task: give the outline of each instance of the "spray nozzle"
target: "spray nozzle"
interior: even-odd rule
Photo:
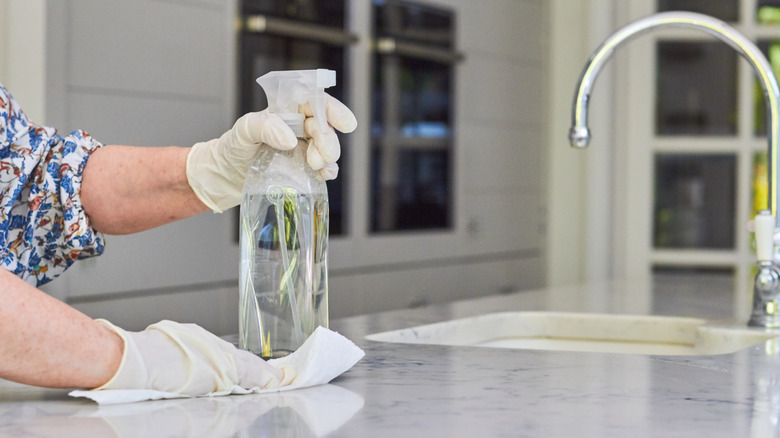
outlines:
[[[336,72],[332,70],[322,69],[302,70],[278,71],[270,72],[257,79],[258,84],[263,88],[268,99],[269,111],[282,118],[294,132],[296,136],[303,136],[303,124],[304,116],[298,112],[298,106],[309,102],[312,110],[322,132],[326,132],[328,127],[325,111],[325,96],[324,89],[334,86],[336,82]]]

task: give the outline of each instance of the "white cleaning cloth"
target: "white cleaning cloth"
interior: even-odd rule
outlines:
[[[288,356],[278,359],[274,359],[267,361],[273,365],[279,367],[291,368],[296,371],[296,377],[289,385],[271,389],[264,389],[256,388],[246,389],[235,385],[230,391],[226,391],[211,393],[206,396],[222,396],[232,394],[243,394],[285,391],[325,384],[348,370],[362,358],[365,353],[347,338],[333,331],[319,326],[315,331],[298,350]],[[74,397],[85,397],[93,400],[100,404],[112,404],[164,399],[181,398],[186,398],[191,396],[181,394],[142,389],[132,390],[74,390],[68,394]]]

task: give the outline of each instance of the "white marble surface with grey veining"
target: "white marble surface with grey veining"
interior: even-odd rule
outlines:
[[[0,382],[0,436],[115,437],[201,436],[218,437],[292,436],[301,437],[524,437],[554,436],[643,437],[739,437],[780,435],[780,354],[777,341],[771,341],[731,354],[707,356],[656,356],[381,343],[364,340],[367,334],[492,312],[511,310],[551,310],[619,313],[655,313],[723,319],[729,312],[730,299],[708,316],[694,301],[659,305],[646,298],[636,299],[636,286],[617,282],[606,285],[578,286],[518,293],[333,321],[331,327],[350,338],[365,350],[366,358],[329,385],[287,393],[147,402],[100,407],[89,401],[69,398],[66,390],[41,389]]]

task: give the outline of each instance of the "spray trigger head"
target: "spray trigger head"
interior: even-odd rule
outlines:
[[[336,72],[332,70],[322,69],[314,70],[295,70],[270,72],[257,79],[258,84],[263,88],[268,99],[269,111],[279,116],[292,128],[296,136],[303,137],[303,125],[304,115],[298,112],[298,107],[308,102],[321,132],[328,132],[328,124],[325,112],[325,89],[334,86],[336,82]]]

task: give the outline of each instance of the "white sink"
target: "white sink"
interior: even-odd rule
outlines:
[[[708,355],[732,353],[777,337],[778,334],[745,328],[720,327],[709,325],[706,320],[693,318],[549,312],[500,312],[368,335],[365,339],[382,342],[522,349],[661,355]]]

